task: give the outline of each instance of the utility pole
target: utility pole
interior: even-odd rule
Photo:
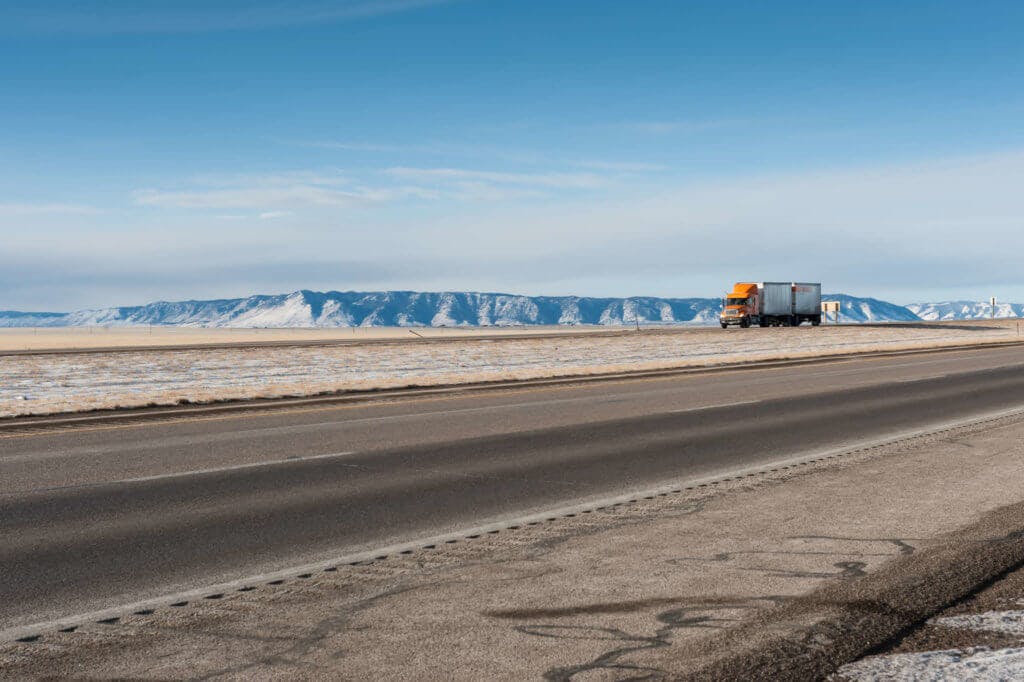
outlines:
[[[995,319],[996,305],[996,301],[997,301],[996,297],[992,296],[990,300],[991,308],[991,319]]]

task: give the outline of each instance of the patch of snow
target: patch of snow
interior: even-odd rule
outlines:
[[[324,327],[349,327],[353,326],[353,319],[350,313],[343,308],[340,301],[334,300],[326,300],[322,306],[321,311],[316,320],[316,325]]]
[[[927,680],[933,682],[991,682],[1024,679],[1024,648],[1008,648],[996,650],[980,647],[963,650],[948,650],[873,656],[840,667],[835,676],[861,682],[876,681],[914,681]]]
[[[972,614],[939,618],[931,620],[932,624],[946,627],[967,629],[971,630],[997,632],[1024,636],[1024,611],[1018,610],[1008,611],[991,611],[979,614]]]

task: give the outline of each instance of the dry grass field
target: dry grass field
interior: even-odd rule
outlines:
[[[82,350],[104,348],[163,348],[181,346],[239,345],[332,342],[352,342],[425,338],[436,339],[453,339],[482,336],[503,338],[513,336],[578,333],[605,333],[625,328],[588,326],[569,327],[565,326],[469,327],[426,327],[408,328],[386,327],[318,328],[216,328],[157,326],[132,326],[126,327],[5,328],[0,328],[0,351],[69,350]]]

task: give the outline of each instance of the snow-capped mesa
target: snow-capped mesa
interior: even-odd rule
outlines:
[[[455,327],[539,325],[603,325],[662,324],[717,325],[722,303],[721,298],[667,298],[651,297],[599,298],[572,296],[525,296],[501,293],[385,291],[379,292],[318,292],[303,290],[281,295],[259,295],[238,299],[198,300],[153,303],[141,306],[86,310],[64,313],[29,313],[0,310],[0,327],[43,327],[161,325],[257,328],[390,326],[409,327]],[[919,320],[917,310],[874,299],[827,293],[822,298],[841,302],[840,321],[850,323],[908,321]],[[954,319],[931,309],[919,307],[923,319]],[[1020,307],[1005,304],[1008,314],[1020,314]],[[940,307],[954,304],[927,304]]]
[[[444,327],[599,324],[666,323],[706,324],[716,320],[720,303],[718,299],[670,299],[639,297],[621,299],[577,297],[534,297],[497,293],[453,292],[428,293],[403,291],[367,292],[316,292],[304,290],[285,295],[253,296],[243,299],[199,301],[159,302],[141,306],[59,313],[0,312],[0,326],[172,325],[208,327],[289,327],[422,326]]]
[[[959,301],[947,301],[949,302],[911,304],[906,307],[922,319],[931,321],[950,320],[988,319],[993,317],[993,309],[989,302]],[[1006,303],[997,302],[994,317],[1003,319],[1024,317],[1024,304]]]
[[[822,294],[822,300],[833,301],[838,301],[840,305],[839,322],[846,323],[894,322],[905,321],[914,321],[920,319],[914,312],[902,306],[872,298],[863,298],[840,294]]]

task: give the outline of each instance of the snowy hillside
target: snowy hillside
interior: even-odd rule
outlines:
[[[25,313],[0,311],[0,327],[171,325],[210,327],[477,326],[546,325],[617,325],[639,323],[715,325],[722,301],[717,298],[665,298],[647,297],[611,298],[523,296],[506,294],[461,292],[424,293],[403,291],[371,292],[316,292],[304,290],[289,294],[252,296],[247,298],[200,301],[159,302],[141,306],[77,311],[70,313]],[[842,322],[915,320],[916,316],[905,308],[882,301],[837,294],[824,297],[842,302]]]
[[[992,316],[992,306],[987,302],[963,301],[952,301],[948,302],[911,304],[906,307],[925,320],[948,320],[987,319]],[[1024,304],[1002,303],[997,302],[995,314],[996,318],[1011,318],[1024,317]]]
[[[905,307],[872,298],[860,298],[842,294],[823,294],[823,300],[840,302],[840,311],[839,322],[846,323],[886,322],[901,321],[912,321],[920,319],[914,312]]]
[[[68,326],[68,314],[64,313],[51,313],[47,312],[31,313],[12,311],[0,311],[0,327],[39,327]]]

